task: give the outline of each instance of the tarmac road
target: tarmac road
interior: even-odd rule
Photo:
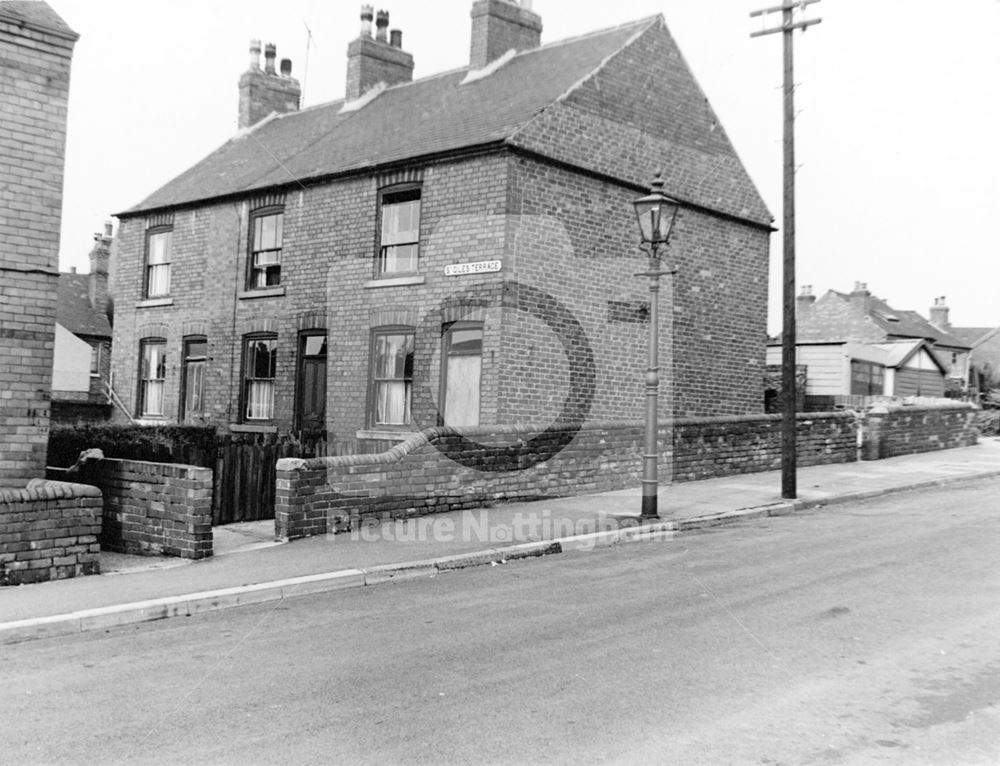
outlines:
[[[803,764],[812,763],[999,764],[1000,752],[1000,480],[992,480],[769,519],[675,539],[509,564],[69,637],[0,647],[0,760],[4,763],[552,763]]]

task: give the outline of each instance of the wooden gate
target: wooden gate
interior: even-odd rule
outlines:
[[[276,463],[282,457],[311,457],[327,455],[327,444],[323,436],[262,434],[253,433],[221,435],[217,441],[216,465],[214,475],[213,524],[217,525],[243,521],[274,519]]]

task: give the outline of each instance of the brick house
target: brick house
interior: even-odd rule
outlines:
[[[108,273],[112,236],[110,222],[102,233],[94,234],[95,243],[89,255],[91,272],[79,275],[75,270],[59,275],[56,333],[53,358],[52,404],[52,421],[54,425],[105,421],[109,419],[111,407],[108,394],[112,335],[109,310]]]
[[[0,0],[0,100],[3,106],[3,128],[0,132],[0,198],[4,212],[0,219],[0,365],[0,486],[23,486],[31,479],[43,476],[46,463],[58,279],[58,257],[68,91],[72,51],[78,37],[44,1]]]
[[[915,311],[894,309],[884,300],[872,295],[866,284],[858,282],[849,294],[831,290],[818,299],[806,285],[797,299],[796,314],[797,363],[806,366],[806,406],[813,409],[829,407],[837,396],[923,396],[938,397],[967,391],[969,378],[969,345],[947,329],[947,308],[941,298],[930,311],[930,322]],[[780,340],[774,339],[768,343],[768,363],[773,366],[781,361]]]
[[[475,0],[468,67],[412,81],[413,60],[385,12],[362,8],[362,34],[349,44],[346,98],[300,111],[290,61],[275,67],[276,50],[251,43],[251,66],[240,80],[240,134],[119,217],[113,369],[116,391],[142,422],[205,422],[240,431],[324,430],[343,448],[385,446],[429,424],[505,424],[641,417],[648,317],[647,266],[630,203],[647,192],[652,173],[662,167],[666,192],[682,203],[666,259],[678,272],[662,286],[663,415],[747,414],[761,412],[770,216],[660,16],[542,46],[540,15],[510,0]]]
[[[935,299],[934,304],[930,311],[931,322],[965,344],[970,348],[968,359],[970,386],[977,388],[980,392],[1000,386],[1000,327],[956,327],[951,324],[949,316],[950,312],[945,295]]]

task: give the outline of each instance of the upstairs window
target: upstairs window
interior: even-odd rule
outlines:
[[[166,375],[166,344],[164,339],[147,339],[140,342],[140,371],[139,402],[138,411],[140,417],[164,417],[164,387]]]
[[[409,329],[389,329],[375,331],[373,339],[371,384],[372,388],[370,420],[373,425],[409,425],[411,421],[411,411],[414,341],[414,332]]]
[[[280,285],[281,259],[283,236],[283,220],[284,214],[282,210],[271,209],[256,212],[251,216],[249,264],[250,268],[249,285],[251,289],[275,286]]]
[[[383,193],[381,197],[380,218],[380,243],[377,272],[381,276],[415,273],[418,269],[419,232],[420,226],[420,201],[421,193],[419,188],[411,188],[403,190]]]
[[[170,295],[170,268],[172,244],[172,229],[168,228],[150,229],[147,238],[147,249],[145,290],[147,298],[163,297]]]
[[[276,373],[276,338],[272,335],[247,338],[244,349],[244,416],[247,421],[264,420],[272,420],[274,412],[274,389]]]

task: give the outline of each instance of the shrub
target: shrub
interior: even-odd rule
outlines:
[[[182,463],[214,468],[215,462],[217,434],[215,427],[189,426],[88,425],[67,427],[54,427],[50,432],[48,444],[48,465],[64,467],[75,463],[80,452],[86,449],[97,448],[103,450],[104,457],[170,463]]]

